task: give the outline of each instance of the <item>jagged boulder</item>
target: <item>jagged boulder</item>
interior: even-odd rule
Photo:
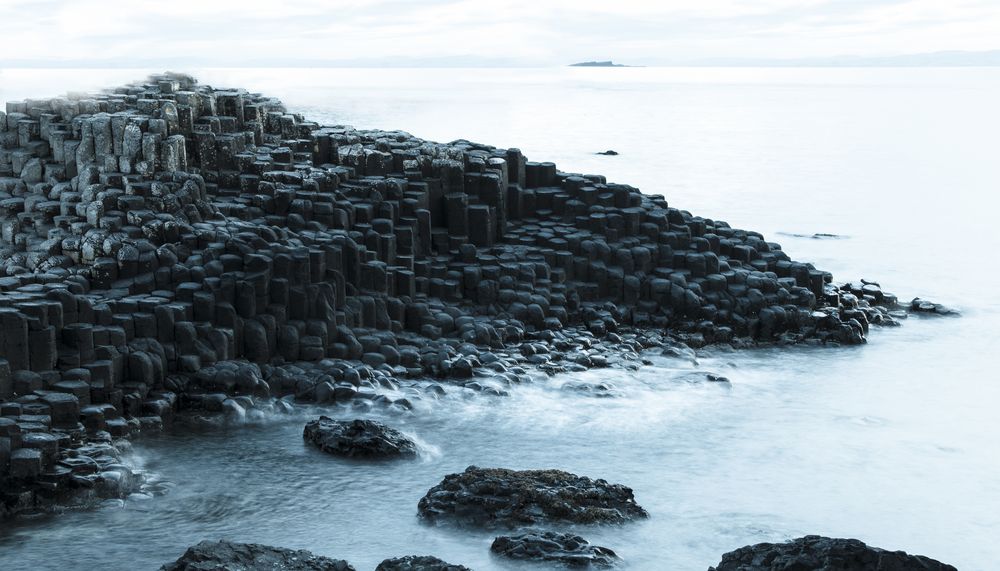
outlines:
[[[161,567],[160,571],[240,571],[263,570],[301,571],[355,571],[354,567],[344,560],[338,560],[316,555],[306,550],[295,550],[256,544],[237,543],[224,540],[220,541],[203,541],[191,547],[177,560]]]
[[[586,524],[601,523],[620,523],[648,517],[647,512],[635,502],[632,489],[620,484],[613,484],[601,479],[596,480],[558,470],[528,470],[520,471],[498,468],[480,468],[471,466],[461,473],[448,475],[419,501],[418,510],[421,517],[429,521],[446,521],[488,528],[513,528],[546,522]]]
[[[956,571],[956,567],[922,556],[908,554],[902,551],[889,551],[869,546],[856,539],[831,538],[810,535],[784,543],[762,543],[741,548],[723,555],[720,563],[708,571],[930,571]]]
[[[491,552],[510,559],[538,562],[552,562],[575,568],[609,568],[617,564],[620,560],[616,553],[609,548],[593,545],[578,535],[548,531],[533,531],[511,536],[501,536],[496,538],[491,546]]]
[[[347,421],[338,421],[322,415],[318,420],[311,421],[305,427],[303,435],[306,440],[325,452],[334,455],[356,458],[389,458],[414,457],[419,452],[416,443],[401,432],[377,421],[358,419]]]

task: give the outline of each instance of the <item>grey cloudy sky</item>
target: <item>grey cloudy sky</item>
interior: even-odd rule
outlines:
[[[552,65],[592,59],[608,59],[650,65],[718,58],[797,58],[854,55],[876,56],[949,50],[991,50],[1000,48],[1000,0],[692,0],[688,1],[586,0],[287,0],[263,2],[235,0],[0,0],[0,20],[5,22],[0,68],[5,64],[138,65],[173,62],[190,65],[408,64],[445,64]]]

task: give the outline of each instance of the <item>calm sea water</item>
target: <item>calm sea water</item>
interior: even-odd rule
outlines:
[[[388,418],[427,444],[423,460],[374,466],[331,459],[302,445],[302,417],[268,420],[247,426],[171,432],[137,442],[137,460],[177,485],[170,495],[117,510],[76,513],[0,528],[0,569],[154,569],[199,540],[221,538],[309,549],[369,569],[388,556],[425,552],[480,570],[511,568],[488,555],[491,534],[423,526],[416,518],[416,502],[442,476],[471,464],[520,468],[553,467],[629,484],[652,516],[647,522],[621,527],[576,530],[593,542],[616,549],[630,569],[704,570],[733,547],[813,533],[859,538],[873,545],[921,553],[966,569],[993,569],[1000,560],[1000,390],[995,371],[1000,317],[995,220],[1000,204],[1000,70],[996,69],[567,69],[273,70],[195,70],[204,83],[243,87],[280,96],[289,107],[322,122],[405,130],[434,141],[462,138],[521,149],[533,160],[555,160],[563,170],[598,173],[666,196],[672,205],[763,232],[797,259],[813,261],[840,279],[874,278],[904,299],[919,295],[962,308],[962,319],[909,319],[901,329],[874,331],[867,347],[704,353],[696,369],[727,375],[732,385],[689,382],[692,367],[660,358],[639,372],[603,371],[584,374],[615,382],[623,397],[597,400],[558,389],[568,376],[515,389],[509,398],[473,398],[456,391],[411,415]],[[142,77],[146,70],[0,70],[0,101],[96,88]],[[786,234],[842,234],[840,240],[815,240]],[[622,153],[615,158],[592,154],[610,148]]]

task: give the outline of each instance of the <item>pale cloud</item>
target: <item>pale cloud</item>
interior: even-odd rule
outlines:
[[[349,0],[289,0],[261,2],[241,0],[0,0],[0,22],[5,31],[0,66],[7,62],[92,63],[121,65],[178,62],[183,65],[299,65],[360,62],[457,61],[548,65],[588,59],[612,57],[632,63],[658,63],[724,57],[786,58],[843,55],[884,55],[945,50],[986,50],[1000,48],[996,32],[1000,27],[1000,3],[993,0],[753,0],[642,1],[632,0]]]

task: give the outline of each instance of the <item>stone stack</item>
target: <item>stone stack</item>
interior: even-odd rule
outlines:
[[[432,347],[503,347],[535,335],[579,326],[598,339],[622,326],[667,330],[699,343],[737,340],[863,342],[869,323],[890,319],[884,309],[895,301],[882,291],[844,292],[831,287],[831,275],[792,259],[761,235],[670,207],[665,199],[597,176],[560,172],[553,163],[528,161],[519,151],[461,141],[437,144],[400,132],[321,126],[287,110],[277,100],[240,89],[215,89],[180,74],[165,74],[102,93],[8,103],[0,116],[0,397],[5,423],[0,425],[0,479],[17,482],[52,469],[65,435],[106,432],[117,437],[143,421],[153,426],[185,399],[207,392],[206,382],[230,393],[296,393],[293,382],[274,390],[260,376],[276,364],[355,361],[369,368],[407,375],[468,375],[477,363],[442,369]],[[24,439],[20,433],[53,434],[55,439]]]

